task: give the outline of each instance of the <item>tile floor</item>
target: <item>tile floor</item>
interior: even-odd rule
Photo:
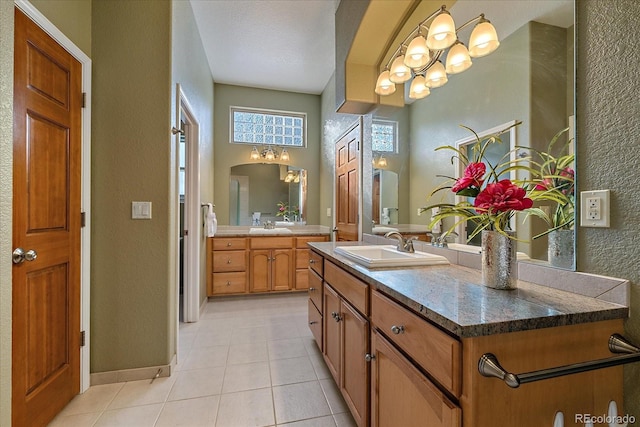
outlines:
[[[123,427],[166,426],[196,427],[201,426],[231,427],[268,426],[306,427],[355,427],[353,420],[327,368],[307,326],[307,293],[232,297],[209,300],[199,322],[181,324],[179,336],[179,359],[177,370],[171,377],[157,379],[152,383],[148,380],[93,386],[85,393],[78,396],[50,423],[49,427],[119,426]]]

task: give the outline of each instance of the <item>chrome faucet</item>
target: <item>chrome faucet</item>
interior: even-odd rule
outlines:
[[[448,247],[447,241],[446,239],[451,236],[458,236],[458,233],[454,231],[449,231],[451,232],[446,232],[441,234],[436,240],[436,246],[444,248]]]
[[[400,252],[405,252],[414,253],[415,250],[412,242],[418,238],[414,236],[408,238],[404,238],[400,232],[394,231],[390,231],[383,236],[386,238],[394,238],[398,240],[397,249]]]
[[[276,225],[269,220],[264,223],[264,229],[274,229]]]

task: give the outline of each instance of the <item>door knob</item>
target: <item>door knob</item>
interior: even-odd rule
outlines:
[[[31,249],[25,252],[22,248],[16,248],[12,254],[12,260],[14,264],[20,264],[25,261],[34,261],[37,257],[37,253],[35,250]]]

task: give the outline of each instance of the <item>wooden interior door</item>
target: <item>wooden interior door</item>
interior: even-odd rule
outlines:
[[[374,174],[373,178],[372,201],[372,220],[374,224],[381,224],[380,219],[380,195],[381,179],[381,175],[379,172]]]
[[[13,246],[26,252],[26,257],[15,257],[12,272],[13,301],[12,352],[12,421],[14,426],[45,426],[80,390],[80,280],[81,176],[81,64],[21,12],[15,9],[13,212]]]
[[[360,175],[359,168],[361,133],[361,126],[359,123],[336,143],[335,152],[335,177],[336,187],[335,191],[336,221],[336,241],[357,241],[359,238],[359,195]]]

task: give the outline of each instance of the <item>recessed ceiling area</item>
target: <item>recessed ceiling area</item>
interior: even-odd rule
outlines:
[[[314,94],[321,94],[335,69],[334,18],[337,0],[190,0],[214,81],[219,83]]]

